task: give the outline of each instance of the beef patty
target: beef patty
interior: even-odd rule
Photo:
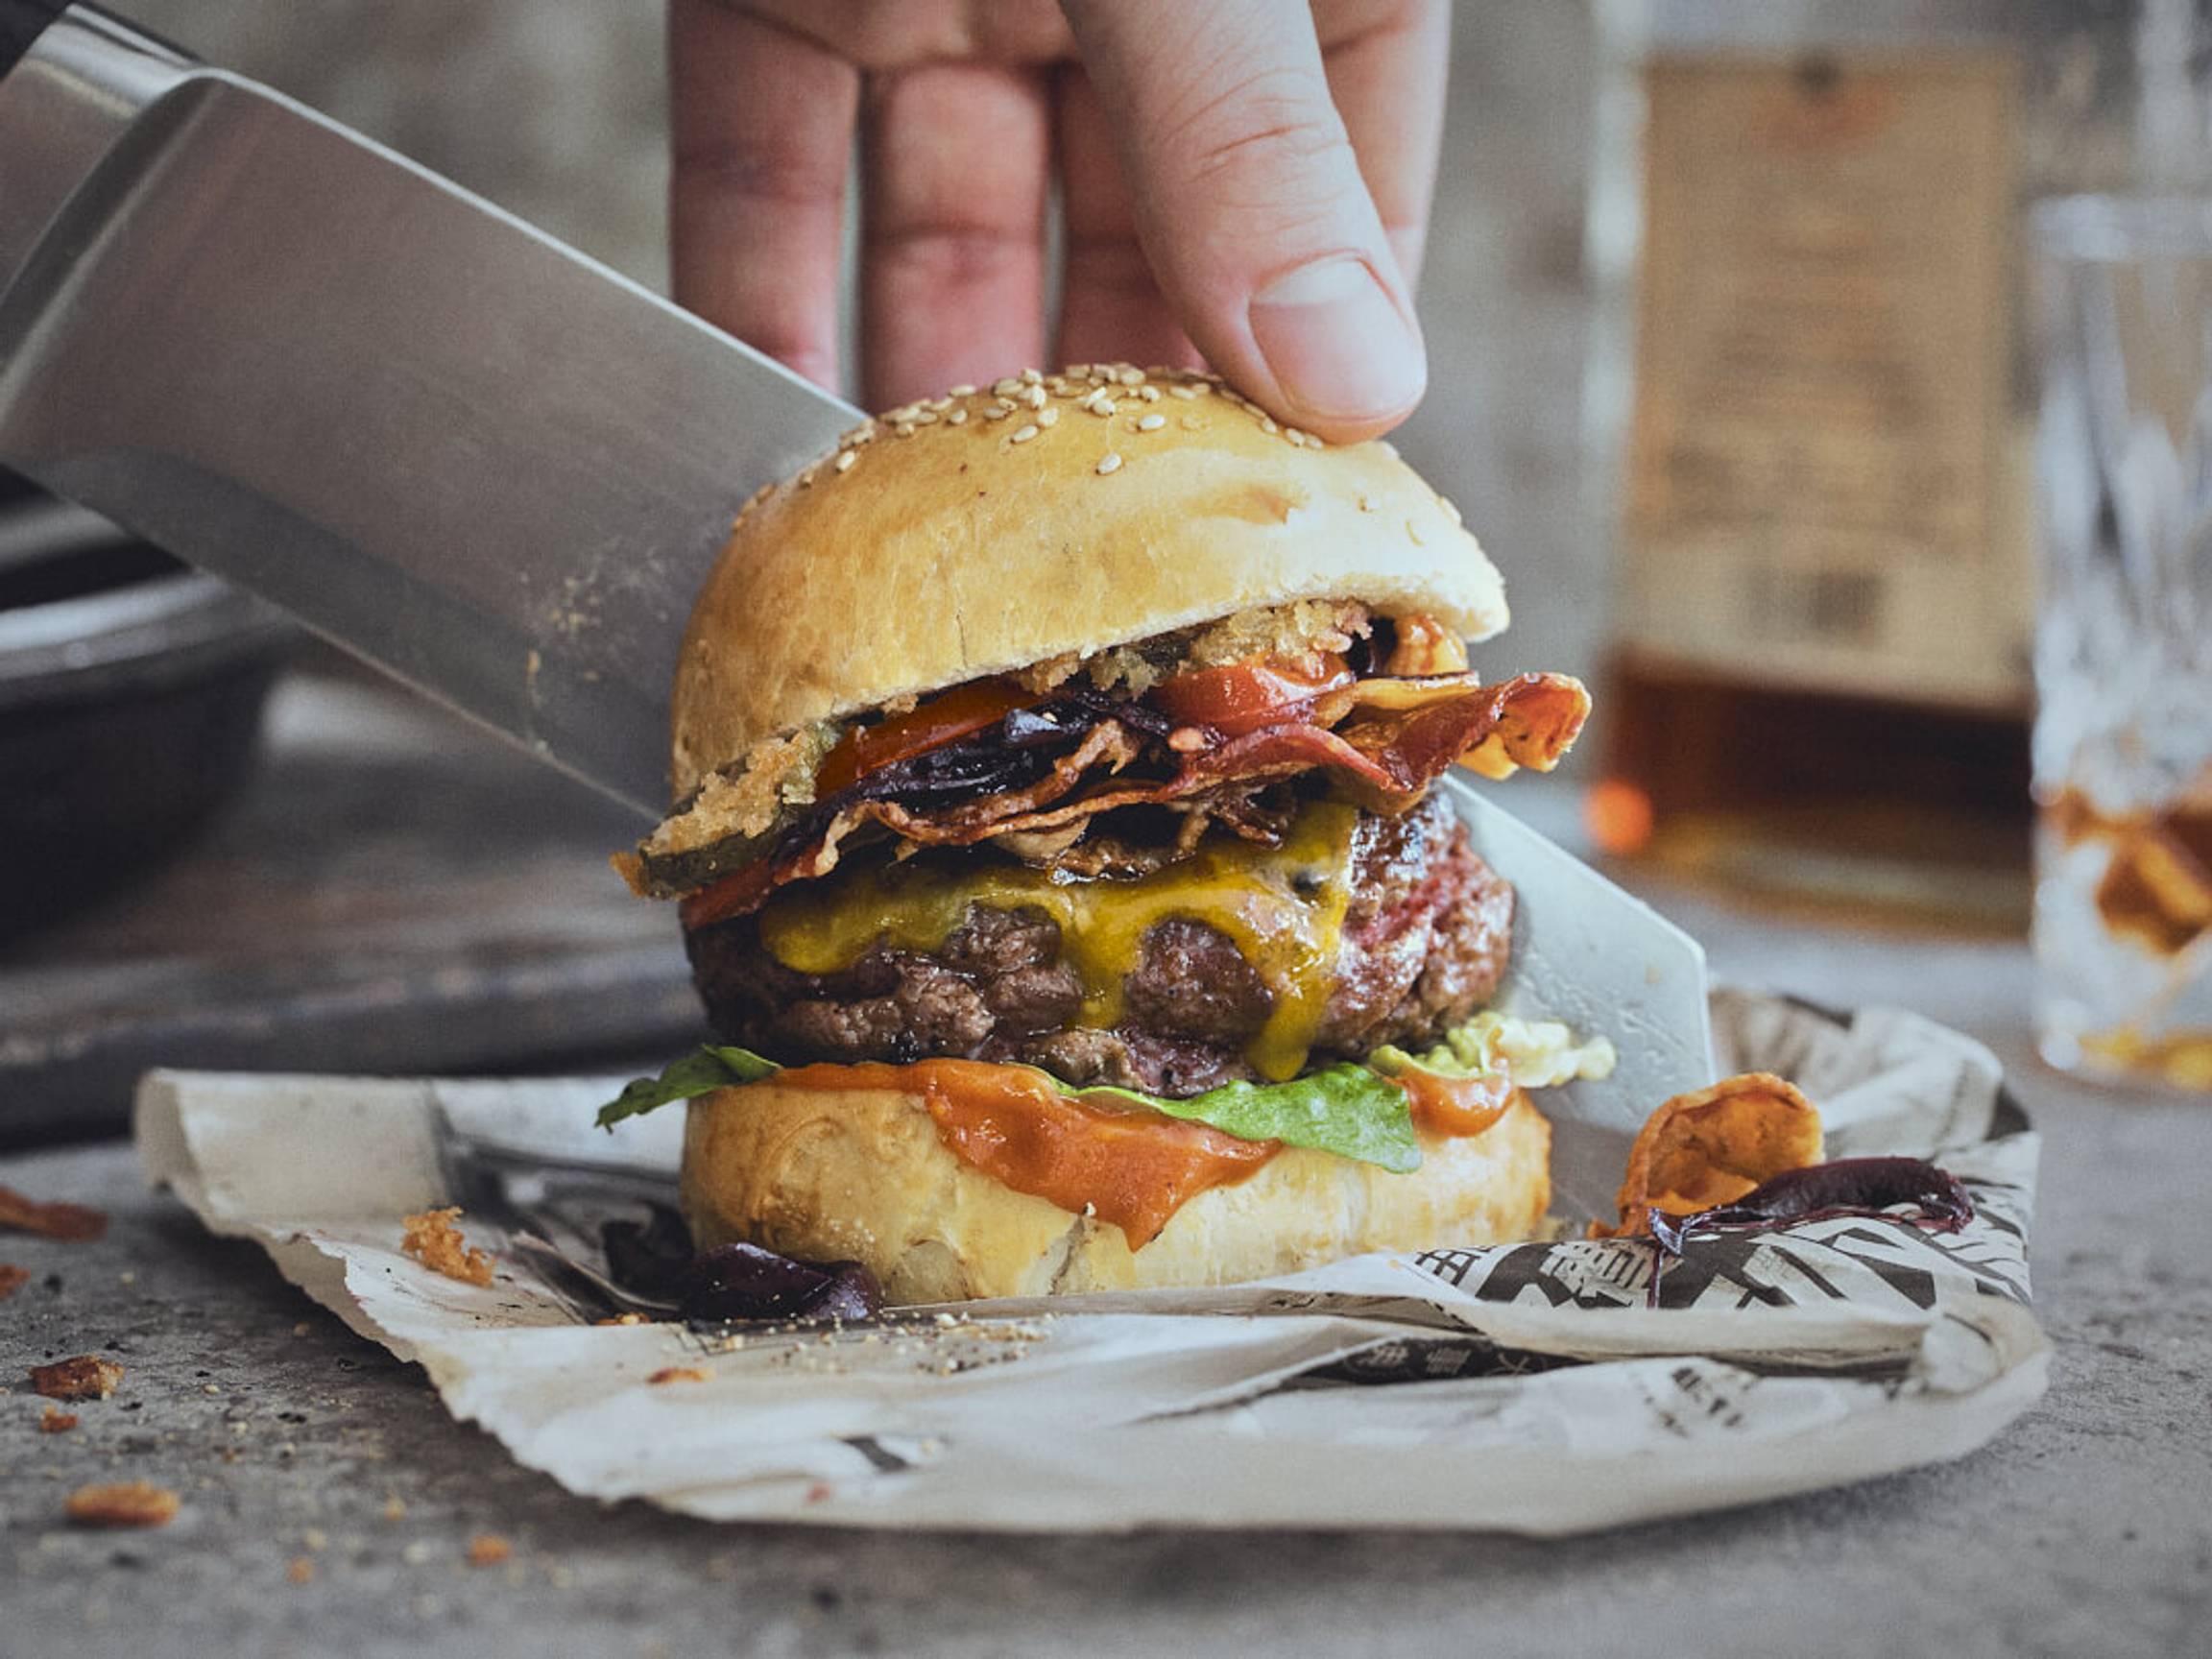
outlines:
[[[687,937],[695,978],[718,1036],[788,1063],[966,1057],[1037,1064],[1070,1084],[1110,1083],[1183,1098],[1235,1079],[1256,1078],[1243,1050],[1272,1011],[1273,996],[1229,938],[1198,921],[1169,918],[1149,928],[1123,987],[1121,1022],[1110,1030],[1075,1025],[1083,991],[1074,968],[1063,959],[1058,925],[1038,910],[977,907],[931,952],[876,944],[847,971],[816,976],[787,969],[763,948],[751,917],[709,927]],[[1466,1019],[1491,997],[1507,963],[1513,890],[1477,856],[1450,806],[1433,797],[1397,817],[1361,812],[1353,836],[1349,900],[1333,983],[1313,1046],[1315,1062],[1359,1056],[1385,1043],[1427,1044]]]

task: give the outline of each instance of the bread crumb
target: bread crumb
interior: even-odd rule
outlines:
[[[1036,695],[1042,695],[1055,688],[1072,676],[1082,664],[1082,659],[1077,653],[1067,653],[1015,671],[1011,676],[1022,688]]]
[[[466,1559],[471,1567],[481,1568],[499,1564],[508,1560],[513,1555],[513,1548],[509,1540],[499,1534],[482,1533],[475,1536],[467,1548]]]
[[[396,1494],[389,1494],[382,1507],[381,1516],[387,1522],[396,1523],[403,1519],[407,1512],[406,1503]]]
[[[647,1383],[656,1385],[678,1382],[705,1382],[709,1380],[708,1373],[703,1369],[687,1366],[663,1367],[647,1377]]]
[[[75,1429],[81,1420],[77,1414],[61,1411],[49,1405],[44,1409],[38,1424],[39,1432],[49,1434],[60,1433]]]
[[[0,1301],[6,1300],[33,1277],[28,1270],[12,1263],[0,1262]]]
[[[1222,666],[1261,658],[1290,659],[1347,650],[1357,637],[1364,636],[1372,626],[1366,606],[1352,601],[1300,601],[1288,605],[1242,611],[1205,628],[1191,640],[1187,661],[1196,668]]]
[[[105,1400],[112,1395],[126,1374],[124,1366],[95,1355],[82,1355],[45,1365],[31,1367],[28,1371],[36,1393],[59,1401]]]
[[[431,1210],[403,1217],[402,1252],[444,1276],[486,1288],[493,1284],[493,1259],[486,1251],[467,1247],[465,1238],[452,1223],[463,1212],[458,1206]]]
[[[302,1555],[293,1558],[286,1568],[286,1580],[296,1585],[306,1585],[312,1583],[316,1575],[316,1564],[310,1557]]]
[[[180,1504],[178,1493],[141,1480],[122,1483],[88,1484],[74,1491],[66,1502],[66,1515],[72,1524],[86,1527],[146,1527],[165,1526],[177,1516]]]
[[[37,1203],[6,1187],[0,1185],[0,1231],[14,1230],[66,1241],[86,1241],[100,1238],[108,1227],[108,1217],[102,1211],[65,1202]]]
[[[651,1322],[643,1314],[634,1311],[626,1311],[619,1314],[594,1321],[595,1326],[608,1327],[620,1327],[644,1325]]]

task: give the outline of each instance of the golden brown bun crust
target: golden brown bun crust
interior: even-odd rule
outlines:
[[[1473,1139],[1424,1139],[1423,1167],[1405,1176],[1311,1149],[1286,1149],[1242,1184],[1207,1190],[1184,1206],[1152,1242],[1132,1254],[1120,1229],[1015,1190],[961,1161],[944,1145],[922,1095],[892,1089],[820,1091],[779,1088],[773,1079],[697,1097],[689,1102],[681,1184],[682,1209],[701,1250],[740,1238],[805,1261],[859,1260],[877,1275],[892,1304],[1118,1289],[1210,1286],[1299,1271],[1363,1251],[1480,1244],[1531,1237],[1548,1208],[1550,1126],[1521,1094],[1498,1123]]]
[[[1045,396],[1056,418],[988,390],[893,412],[859,442],[750,503],[696,603],[673,686],[673,781],[677,800],[764,739],[909,695],[1211,621],[1246,609],[1310,599],[1362,600],[1383,613],[1428,613],[1470,639],[1490,637],[1508,621],[1500,576],[1451,508],[1385,445],[1327,446],[1287,434],[1237,397],[1196,376],[1160,377],[1157,402],[1120,387],[1112,416],[1088,413],[1089,379],[1066,383],[1070,396]],[[1171,394],[1176,383],[1204,388],[1191,398]]]

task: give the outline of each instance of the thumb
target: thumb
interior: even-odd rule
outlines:
[[[1115,0],[1062,0],[1102,108],[1110,112],[1142,245],[1163,293],[1186,332],[1217,370],[1286,422],[1340,443],[1385,431],[1412,410],[1426,387],[1427,360],[1409,295],[1330,92],[1310,13],[1304,0],[1221,0],[1194,7]]]

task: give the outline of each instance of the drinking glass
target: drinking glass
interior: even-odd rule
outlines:
[[[2043,394],[2038,463],[2043,513],[2043,582],[2035,647],[2036,1020],[2039,1049],[2054,1066],[2114,1078],[2153,1079],[2212,1094],[2212,199],[2096,197],[2043,203],[2032,221],[2040,308]]]

